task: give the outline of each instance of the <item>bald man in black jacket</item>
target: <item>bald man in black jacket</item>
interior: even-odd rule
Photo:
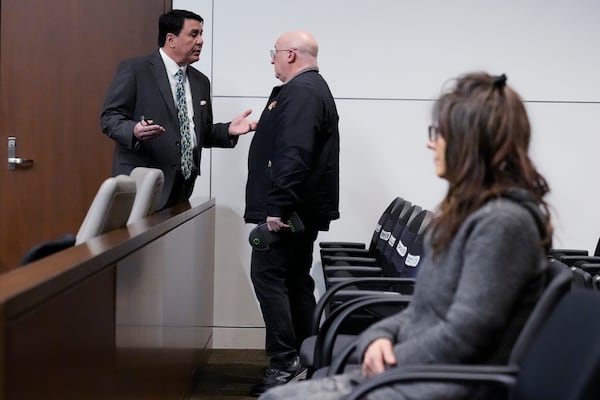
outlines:
[[[318,46],[314,38],[308,32],[287,32],[278,39],[271,53],[276,77],[285,84],[274,88],[260,119],[249,152],[245,221],[251,223],[266,223],[270,231],[276,232],[290,228],[285,222],[291,213],[297,213],[305,226],[305,232],[284,236],[266,251],[252,250],[251,277],[261,308],[266,328],[266,350],[271,359],[263,380],[252,388],[252,394],[257,395],[274,386],[301,379],[306,374],[299,362],[298,351],[301,343],[309,334],[312,314],[315,306],[314,283],[310,274],[314,242],[320,230],[328,230],[330,221],[339,218],[339,138],[337,109],[328,85],[319,73],[317,63]]]

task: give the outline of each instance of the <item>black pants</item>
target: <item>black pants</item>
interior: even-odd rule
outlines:
[[[271,365],[277,367],[286,367],[298,354],[299,348],[302,342],[310,333],[312,315],[315,307],[314,290],[314,282],[310,274],[312,262],[313,245],[318,233],[318,229],[306,227],[304,234],[293,234],[273,244],[268,251],[257,251],[253,249],[251,263],[251,277],[256,295],[260,305],[266,328],[266,350],[271,359]]]
[[[171,192],[166,204],[162,209],[169,208],[177,204],[188,201],[193,191],[196,179],[199,174],[199,154],[196,147],[192,150],[194,164],[192,168],[190,179],[185,179],[180,170],[177,171],[174,180]]]
[[[188,201],[193,191],[196,178],[198,175],[197,170],[198,169],[194,168],[191,175],[189,179],[185,179],[180,171],[177,171],[169,198],[163,209],[169,208],[177,204]]]

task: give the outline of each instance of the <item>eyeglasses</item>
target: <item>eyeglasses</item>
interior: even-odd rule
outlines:
[[[271,59],[274,59],[276,55],[277,52],[286,51],[296,51],[298,50],[294,48],[290,48],[288,49],[273,49],[269,51]]]
[[[440,136],[441,135],[439,127],[436,125],[429,125],[428,128],[428,140],[431,142],[435,142]]]

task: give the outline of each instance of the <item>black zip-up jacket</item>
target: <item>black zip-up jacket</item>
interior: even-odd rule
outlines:
[[[330,221],[339,218],[339,133],[338,124],[339,118],[334,99],[326,82],[316,69],[309,69],[302,72],[283,85],[273,88],[271,95],[261,116],[249,150],[248,177],[246,188],[246,207],[244,218],[246,222],[257,223],[265,221],[267,216],[277,216],[285,219],[291,212],[297,212],[305,223],[314,224],[321,230],[327,229]]]

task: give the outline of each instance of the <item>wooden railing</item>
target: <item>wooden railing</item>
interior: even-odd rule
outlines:
[[[190,203],[160,212],[126,228],[117,230],[46,258],[0,275],[0,399],[113,399],[141,398],[164,399],[183,398],[191,390],[194,372],[201,366],[212,335],[214,264],[214,200],[192,199]]]

